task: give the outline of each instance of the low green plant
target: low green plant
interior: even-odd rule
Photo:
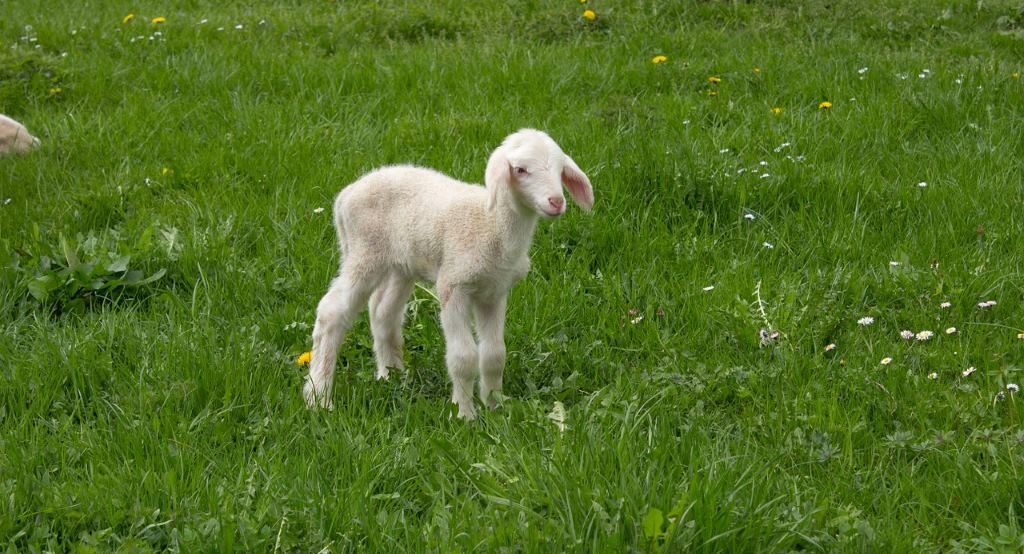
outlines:
[[[51,254],[33,253],[23,249],[16,249],[14,268],[22,274],[21,282],[27,294],[40,303],[49,306],[57,313],[82,312],[105,301],[112,301],[131,291],[135,291],[160,279],[167,272],[163,267],[147,276],[144,270],[130,268],[131,257],[116,250],[95,251],[87,260],[79,257],[79,245],[61,234],[59,238],[59,251]]]

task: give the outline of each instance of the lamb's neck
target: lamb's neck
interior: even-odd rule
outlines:
[[[517,258],[527,254],[534,234],[539,216],[536,213],[521,206],[512,198],[499,198],[495,210],[495,223],[497,235],[501,240],[505,254],[511,258]]]

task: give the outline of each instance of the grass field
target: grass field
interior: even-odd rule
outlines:
[[[7,0],[0,9],[0,111],[25,123],[44,143],[38,152],[0,159],[0,539],[6,552],[286,551],[675,551],[1020,552],[1024,547],[1024,399],[1015,387],[1024,380],[1024,78],[1024,15],[1017,0],[715,1],[316,2],[112,2]],[[547,130],[590,176],[598,203],[590,217],[576,209],[537,230],[531,274],[511,292],[504,407],[468,424],[453,417],[436,302],[428,289],[417,290],[406,321],[406,374],[374,383],[370,331],[364,314],[341,349],[333,412],[306,410],[300,392],[314,309],[339,264],[330,214],[332,197],[347,183],[378,165],[411,161],[480,183],[488,154],[508,133],[526,125]]]

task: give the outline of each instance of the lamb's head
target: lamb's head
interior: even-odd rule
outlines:
[[[588,212],[592,209],[594,198],[592,187],[587,176],[567,154],[545,133],[531,129],[523,129],[507,137],[491,156],[486,169],[485,182],[489,192],[489,207],[496,206],[500,194],[515,200],[519,207],[547,218],[554,218],[564,214],[566,207],[562,188],[563,184],[575,203]]]

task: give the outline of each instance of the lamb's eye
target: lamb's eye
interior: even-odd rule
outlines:
[[[526,168],[522,167],[516,167],[514,168],[516,176],[524,176],[528,174],[528,172]]]

